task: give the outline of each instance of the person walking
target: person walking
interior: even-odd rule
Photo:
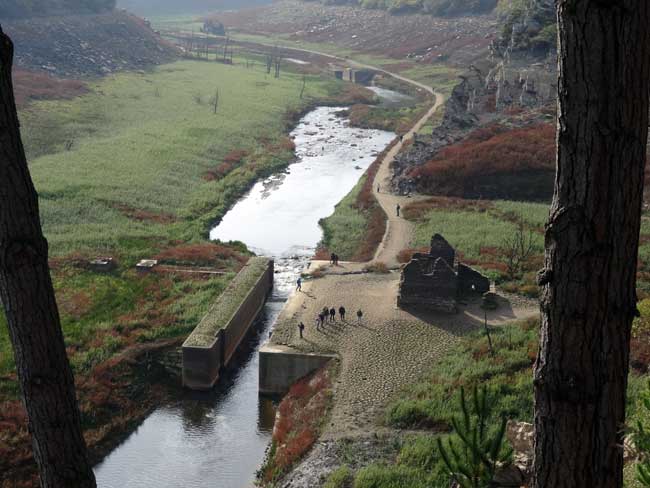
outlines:
[[[345,316],[346,310],[344,307],[345,306],[340,306],[339,311],[339,313],[341,321],[343,321],[345,320]]]
[[[302,279],[300,276],[297,280],[297,286],[296,291],[301,291]]]
[[[329,310],[330,320],[331,322],[335,322],[336,321],[335,316],[336,318],[336,311],[334,307],[333,307]]]
[[[330,260],[330,264],[334,265],[335,264],[335,260],[336,256],[333,252],[330,257],[331,258]]]
[[[305,328],[305,326],[303,322],[300,322],[298,326],[300,336],[301,340],[303,337],[303,332]]]
[[[403,143],[404,137],[404,136],[402,133],[399,137],[400,143]]]
[[[315,321],[316,323],[316,330],[320,332],[321,318],[319,313],[316,317]]]
[[[398,203],[396,207],[396,211],[397,217],[400,217],[400,213],[401,207],[399,203]]]
[[[358,324],[360,325],[362,321],[363,315],[363,313],[361,309],[360,308],[357,312]]]
[[[379,183],[377,186],[377,193],[381,193],[380,192],[381,187]]]
[[[318,322],[323,329],[324,329],[325,323],[325,315],[324,317],[322,310],[318,315]]]

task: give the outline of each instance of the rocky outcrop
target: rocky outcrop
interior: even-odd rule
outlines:
[[[16,47],[15,62],[18,67],[32,70],[43,71],[64,78],[74,78],[88,76],[99,76],[122,70],[143,68],[172,61],[178,56],[175,48],[164,43],[157,34],[150,29],[143,20],[126,13],[117,11],[110,13],[95,15],[80,15],[23,19],[3,23],[3,28],[13,40]]]
[[[523,9],[514,8],[504,16],[503,27],[500,37],[493,42],[490,48],[491,54],[498,58],[507,58],[515,52],[524,52],[535,57],[544,57],[556,48],[556,23],[555,4],[554,0],[530,0]]]

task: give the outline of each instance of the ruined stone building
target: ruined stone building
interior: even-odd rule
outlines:
[[[457,311],[458,300],[459,296],[475,293],[484,293],[490,290],[490,280],[465,264],[456,263],[455,249],[441,235],[437,234],[432,237],[430,252],[426,254],[420,253],[414,254],[410,262],[403,268],[398,295],[398,306],[402,308],[409,306],[418,306],[432,310],[453,313]]]

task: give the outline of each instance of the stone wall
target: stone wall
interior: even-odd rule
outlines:
[[[183,385],[188,388],[196,390],[206,390],[212,388],[218,380],[221,369],[227,366],[258,315],[264,306],[266,299],[273,286],[274,266],[272,260],[266,260],[266,265],[255,282],[236,309],[224,327],[216,332],[213,340],[201,343],[193,340],[191,335],[182,346],[183,372]]]

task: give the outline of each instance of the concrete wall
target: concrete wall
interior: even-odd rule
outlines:
[[[260,351],[259,380],[259,390],[261,394],[280,395],[287,393],[292,384],[301,378],[315,371],[337,356],[331,355],[315,354],[299,352],[286,346],[268,344],[262,347]]]
[[[224,329],[220,330],[215,339],[208,347],[189,346],[184,344],[182,348],[183,370],[183,386],[195,390],[206,390],[212,388],[218,380],[221,369],[228,365],[252,325],[264,306],[267,297],[273,287],[274,269],[274,262],[270,259],[267,267],[233,315]]]

